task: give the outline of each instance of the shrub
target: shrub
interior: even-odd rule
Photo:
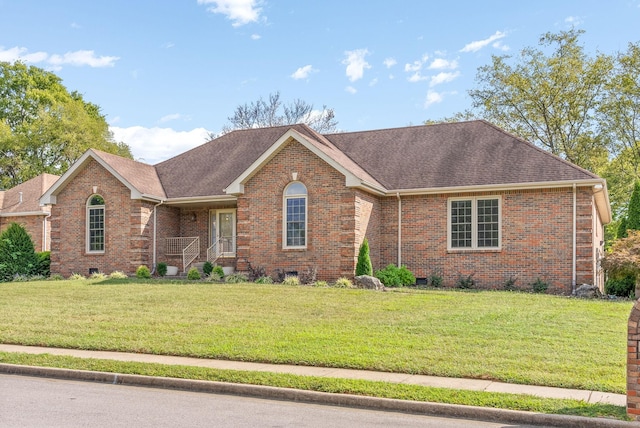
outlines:
[[[199,280],[201,279],[201,275],[197,268],[193,267],[191,267],[188,272],[187,275],[187,279],[190,280]]]
[[[102,280],[107,279],[107,275],[103,273],[97,272],[93,272],[89,277],[89,279],[96,280]]]
[[[299,279],[302,284],[311,284],[315,282],[316,280],[317,272],[317,268],[315,267],[309,267],[304,271],[299,274]]]
[[[335,280],[334,287],[339,288],[352,288],[353,284],[351,280],[345,277],[340,277],[336,281]]]
[[[69,280],[82,280],[86,279],[82,274],[74,273],[69,277]]]
[[[205,279],[210,282],[219,282],[223,279],[214,271],[212,271]]]
[[[289,285],[293,286],[300,285],[300,281],[298,277],[299,276],[288,275],[290,276],[286,276],[282,282],[283,285]]]
[[[208,276],[210,276],[213,270],[213,265],[210,261],[206,261],[203,265],[203,273]]]
[[[360,245],[355,274],[356,276],[365,275],[372,276],[373,272],[372,264],[370,258],[370,254],[368,242],[367,238],[365,237],[361,245]]]
[[[328,285],[327,281],[316,281],[313,285],[313,286],[318,287],[328,287]]]
[[[549,286],[549,284],[538,277],[531,285],[534,293],[542,293],[546,292]]]
[[[434,287],[438,288],[443,286],[443,278],[440,274],[436,273],[433,273],[429,278],[429,284]]]
[[[404,265],[397,267],[393,264],[389,264],[384,269],[376,271],[374,275],[377,278],[387,287],[399,287],[405,285],[415,285],[416,279],[412,272]]]
[[[136,277],[142,279],[147,279],[151,278],[151,274],[150,271],[148,267],[144,265],[141,265],[137,268],[136,273]]]
[[[167,263],[163,262],[161,262],[157,264],[157,272],[159,276],[164,277],[167,273]]]
[[[50,251],[44,251],[42,252],[37,252],[36,254],[37,260],[37,264],[35,272],[36,275],[41,275],[46,277],[50,276]]]
[[[628,275],[617,278],[611,278],[606,281],[605,286],[605,293],[609,295],[613,295],[621,297],[633,297],[635,290],[635,276],[631,275]]]
[[[505,281],[504,286],[504,290],[511,291],[513,291],[517,289],[516,285],[515,285],[517,280],[517,276],[511,276]]]
[[[113,271],[109,276],[110,279],[125,279],[129,277],[124,273],[120,271]]]
[[[255,283],[262,284],[272,284],[274,283],[273,279],[269,276],[261,276],[255,280]]]
[[[284,270],[280,268],[276,268],[278,269],[275,269],[273,274],[272,277],[274,280],[274,282],[281,283],[285,280],[286,274]]]
[[[475,281],[473,278],[474,274],[473,273],[466,276],[461,274],[460,273],[458,279],[456,282],[456,287],[462,289],[470,289],[475,287]]]
[[[32,277],[28,275],[16,274],[12,279],[13,282],[27,282],[32,280]]]
[[[64,280],[64,277],[62,275],[58,274],[53,274],[55,275],[51,275],[48,279],[52,281],[57,281]]]
[[[219,279],[223,279],[225,275],[222,267],[218,265],[217,265],[213,268],[212,272],[212,276],[215,273]]]
[[[243,283],[248,282],[248,280],[247,276],[239,273],[234,273],[236,274],[231,274],[225,277],[225,282],[228,283]]]
[[[247,263],[247,268],[249,273],[248,278],[251,281],[255,281],[260,278],[268,276],[266,274],[266,270],[264,267],[260,266],[254,267],[248,260]]]
[[[11,223],[7,229],[0,234],[0,281],[11,281],[17,275],[25,275],[29,276],[35,274],[38,266],[38,258],[36,255],[33,242],[31,238],[24,227],[17,223]]]

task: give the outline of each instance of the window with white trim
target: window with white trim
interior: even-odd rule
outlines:
[[[284,195],[284,211],[283,215],[284,223],[284,248],[306,248],[307,216],[307,189],[305,185],[300,182],[292,182],[285,188]]]
[[[477,197],[475,198],[450,198],[448,202],[448,248],[453,250],[462,249],[501,249],[501,197]]]
[[[87,248],[87,252],[94,253],[103,253],[105,250],[105,202],[102,196],[98,195],[92,195],[87,202],[87,213],[86,217],[87,221],[86,244]]]

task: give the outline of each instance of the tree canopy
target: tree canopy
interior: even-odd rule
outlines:
[[[61,174],[89,148],[93,148],[131,158],[131,153],[127,144],[115,142],[109,130],[108,125],[98,106],[84,100],[81,94],[67,90],[58,76],[45,70],[18,62],[14,63],[0,62],[0,188],[12,187],[42,173]]]
[[[303,123],[320,133],[329,133],[336,132],[337,123],[334,110],[323,105],[322,110],[314,110],[314,106],[300,99],[295,99],[292,103],[282,104],[279,91],[269,95],[267,100],[260,98],[254,102],[246,103],[236,107],[234,114],[228,118],[229,123],[223,127],[223,133],[238,129],[245,129],[298,124]]]

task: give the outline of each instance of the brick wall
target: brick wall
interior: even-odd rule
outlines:
[[[317,267],[319,279],[332,281],[341,276],[353,277],[355,267],[355,242],[356,216],[355,211],[356,191],[345,188],[345,177],[298,143],[289,143],[266,165],[244,185],[245,193],[238,198],[237,208],[238,256],[238,271],[246,270],[248,260],[253,266],[264,266],[270,275],[277,269],[301,272],[311,267]],[[297,179],[307,187],[308,196],[307,203],[307,249],[283,249],[283,193],[286,186],[293,181],[292,173],[297,173]],[[359,221],[363,231],[367,208]],[[360,197],[364,201],[369,198]]]
[[[633,420],[640,421],[640,356],[639,352],[640,338],[640,300],[637,300],[633,307],[628,320],[627,366],[627,415]]]
[[[34,244],[35,252],[47,251],[50,247],[50,231],[51,229],[50,218],[46,218],[46,223],[44,227],[46,227],[46,244],[43,248],[43,222],[46,216],[44,215],[32,215],[28,216],[8,217],[0,217],[0,233],[7,229],[10,224],[15,222],[23,226],[31,237]],[[48,207],[44,207],[43,210],[48,210]]]
[[[78,174],[57,196],[57,203],[52,207],[51,258],[51,273],[66,276],[76,272],[87,276],[89,268],[97,268],[100,272],[109,273],[118,270],[132,275],[141,263],[149,266],[152,262],[152,234],[153,230],[152,215],[153,204],[130,199],[130,191],[119,181],[95,161],[91,160]],[[92,254],[86,252],[86,202],[93,193],[93,186],[97,186],[97,193],[105,199],[105,252],[101,254]]]
[[[572,232],[573,198],[572,189],[550,189],[546,190],[529,190],[494,193],[415,196],[402,197],[402,262],[419,277],[428,277],[435,273],[444,276],[444,286],[454,286],[459,276],[473,274],[478,288],[501,289],[510,277],[516,277],[516,287],[527,288],[539,277],[550,284],[549,293],[571,293],[572,269]],[[448,198],[455,197],[492,195],[501,195],[502,217],[502,249],[498,251],[447,251],[447,208]],[[577,222],[579,230],[577,237],[577,283],[593,283],[593,205],[593,200],[590,189],[586,188],[577,191]],[[389,263],[397,263],[398,232],[397,228],[398,202],[396,198],[388,198],[382,201],[383,226],[380,232],[382,244],[381,253],[381,263],[373,268],[379,268]]]

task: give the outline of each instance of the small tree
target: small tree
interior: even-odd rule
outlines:
[[[630,199],[628,208],[626,225],[627,229],[640,230],[640,182],[636,181],[634,185],[634,189]]]
[[[38,267],[38,257],[35,252],[34,243],[24,227],[17,223],[12,223],[0,236],[0,281],[11,281],[15,275],[33,275],[36,271]]]
[[[366,275],[371,276],[373,273],[372,264],[370,258],[370,254],[368,242],[367,238],[365,237],[361,245],[360,245],[355,275],[358,276],[362,275]]]
[[[616,231],[616,237],[617,239],[624,238],[628,237],[627,228],[628,230],[627,224],[627,220],[626,216],[621,218],[620,222]]]
[[[628,229],[628,237],[619,239],[613,243],[610,253],[606,255],[602,261],[602,266],[612,278],[622,278],[626,276],[633,276],[636,278],[635,287],[635,296],[640,298],[640,231]]]

